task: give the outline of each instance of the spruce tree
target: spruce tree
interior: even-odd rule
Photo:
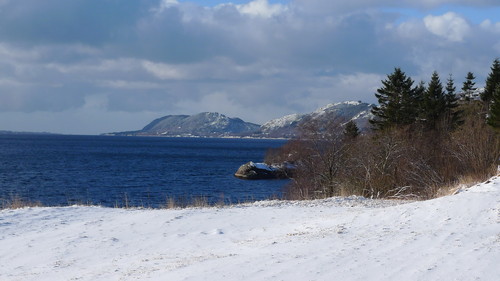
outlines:
[[[465,96],[466,100],[468,100],[471,98],[472,94],[476,89],[474,79],[476,78],[472,72],[468,72],[466,77],[466,81],[463,84],[462,90]]]
[[[492,100],[492,104],[490,108],[489,117],[488,115],[487,121],[488,125],[492,126],[495,130],[500,131],[500,82],[496,87],[494,93],[493,91]]]
[[[446,93],[447,98],[453,97],[456,98],[456,88],[454,84],[454,80],[452,74],[449,74],[449,76],[447,80],[446,89],[445,87]]]
[[[500,59],[498,58],[496,59],[495,59],[491,67],[491,71],[486,81],[485,90],[483,94],[482,92],[481,98],[484,102],[489,103],[490,103],[493,97],[493,94],[495,90],[497,85],[500,84]]]
[[[424,97],[426,90],[426,86],[424,81],[420,81],[420,83],[416,86],[415,90],[414,101],[415,106],[416,114],[417,119],[422,117],[422,113],[424,109],[423,103],[424,101]]]
[[[445,116],[449,129],[454,129],[463,123],[462,117],[463,111],[458,109],[458,98],[456,94],[456,89],[452,75],[450,74],[445,88],[446,92],[445,97],[446,103],[446,107]]]
[[[446,99],[444,91],[438,74],[435,70],[432,75],[431,79],[426,90],[424,94],[424,98],[422,104],[422,120],[428,129],[435,129],[439,121],[441,121],[444,114],[446,110]]]
[[[352,120],[351,120],[345,125],[344,132],[344,136],[349,139],[353,139],[357,137],[360,134],[359,129],[355,122]]]
[[[381,130],[393,127],[394,126],[406,125],[414,123],[418,114],[417,106],[418,94],[417,87],[413,87],[414,81],[409,77],[399,68],[395,68],[394,72],[388,75],[387,79],[382,81],[383,87],[377,89],[377,93],[374,95],[377,97],[379,105],[372,108],[372,113],[375,117],[370,122],[375,130]]]

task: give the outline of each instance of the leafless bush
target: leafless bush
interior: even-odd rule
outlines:
[[[379,198],[383,197],[394,198],[409,198],[422,197],[423,193],[431,186],[437,185],[441,180],[440,176],[431,166],[428,159],[419,150],[414,138],[412,136],[413,141],[409,141],[409,136],[406,130],[393,130],[378,135],[362,137],[355,143],[351,153],[343,180],[348,183],[350,187],[358,186],[352,192],[359,193],[360,188],[362,195],[372,198]]]
[[[286,192],[289,198],[299,199],[316,198],[323,198],[338,195],[342,192],[343,184],[341,180],[341,176],[346,163],[348,152],[350,147],[344,134],[343,125],[345,120],[337,119],[327,123],[320,123],[314,120],[310,120],[304,123],[300,128],[300,139],[291,142],[286,151],[288,157],[287,161],[293,160],[297,167],[293,181]]]
[[[281,147],[277,148],[272,148],[267,151],[265,157],[264,162],[270,165],[278,163],[282,163],[286,162],[293,163],[299,160],[303,155],[299,154],[303,151],[303,142],[299,139],[295,139],[289,141]]]
[[[458,170],[460,175],[465,176],[474,176],[481,180],[491,176],[496,172],[500,155],[500,144],[498,135],[487,125],[482,118],[476,116],[467,120],[465,124],[451,136],[451,141],[450,154],[459,164]]]
[[[311,120],[302,126],[300,138],[289,142],[280,149],[268,154],[267,162],[274,163],[287,161],[296,163],[298,168],[291,183],[285,191],[288,198],[298,199],[322,198],[331,196],[355,194],[373,198],[401,198],[424,199],[435,197],[445,189],[449,190],[451,186],[458,184],[465,178],[479,181],[484,180],[497,172],[498,160],[500,156],[500,137],[485,123],[484,114],[479,114],[475,107],[471,107],[467,113],[464,124],[454,131],[447,126],[433,130],[429,130],[418,124],[395,128],[374,134],[348,138],[343,135],[343,120],[333,120],[327,124],[320,124]]]

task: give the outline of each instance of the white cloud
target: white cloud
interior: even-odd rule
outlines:
[[[66,74],[84,74],[88,75],[92,73],[96,74],[100,74],[108,72],[129,72],[134,70],[138,68],[141,64],[138,60],[132,59],[102,59],[104,60],[88,61],[77,63],[59,63],[49,62],[43,66],[48,70],[55,70],[61,73]]]
[[[203,107],[205,109],[202,111],[213,112],[218,112],[223,113],[231,117],[235,117],[242,110],[241,105],[236,103],[227,93],[221,92],[214,92],[205,94],[198,100],[187,100],[187,99],[179,101],[176,105],[181,111],[186,112],[191,112],[195,108]],[[197,113],[196,111],[191,113]]]
[[[186,79],[187,77],[185,73],[181,70],[172,65],[167,64],[163,63],[156,63],[149,61],[144,61],[142,65],[143,65],[144,69],[146,70],[158,78],[164,80],[177,80]]]
[[[308,109],[314,109],[320,107],[332,102],[332,96],[335,96],[337,101],[342,101],[361,100],[365,102],[374,102],[374,94],[376,90],[380,85],[380,81],[384,78],[384,75],[371,73],[360,73],[346,74],[341,74],[333,76],[326,76],[319,79],[315,79],[313,83],[309,83],[312,85],[308,90],[310,97],[302,102],[308,103]]]
[[[480,25],[480,27],[484,29],[484,30],[491,31],[498,33],[500,33],[500,22],[496,22],[494,23],[489,19],[485,19]]]
[[[413,19],[408,21],[400,23],[395,29],[396,30],[398,35],[402,38],[406,38],[416,40],[418,40],[425,36],[423,33],[427,33],[427,31],[420,20]],[[392,25],[387,28],[392,29],[394,29]]]
[[[157,8],[152,9],[153,12],[158,12],[158,13],[163,11],[163,10],[167,8],[172,7],[179,5],[179,2],[176,0],[161,0],[159,7]]]
[[[282,13],[287,10],[286,6],[281,4],[269,4],[267,0],[255,0],[246,4],[236,5],[237,9],[243,14],[245,14],[253,16],[257,16],[266,18],[270,18],[274,16]]]
[[[104,80],[97,83],[103,87],[128,90],[141,90],[160,89],[164,87],[164,85],[157,83],[150,82],[144,81],[138,81],[118,80]]]
[[[238,63],[227,57],[215,57],[209,60],[186,64],[173,64],[159,63],[148,61],[142,61],[142,68],[157,78],[163,80],[193,80],[198,81],[211,80],[230,81],[245,80],[254,77],[271,77],[288,73],[288,70],[282,67],[278,67],[267,61],[259,61],[242,63]]]
[[[0,78],[0,86],[22,86],[24,83],[21,82],[16,80],[3,78]]]
[[[0,57],[2,60],[17,61],[17,62],[22,61],[35,61],[39,59],[42,55],[39,49],[39,48],[26,49],[18,48],[15,47],[8,44],[6,44],[1,41],[0,42]]]
[[[462,42],[471,30],[471,28],[465,19],[464,19],[457,14],[453,12],[449,12],[439,16],[435,16],[429,15],[424,18],[424,23],[427,29],[432,33],[438,36],[445,38],[450,41],[455,42]]]
[[[108,101],[109,103],[108,97],[105,95],[99,94],[95,94],[93,95],[89,95],[85,96],[84,100],[84,104],[82,108],[82,109],[89,110],[106,110],[108,106]]]

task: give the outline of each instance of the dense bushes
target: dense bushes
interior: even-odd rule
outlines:
[[[485,122],[484,118],[476,114],[466,115],[464,124],[455,131],[427,131],[415,126],[399,127],[353,138],[344,135],[343,122],[334,119],[328,126],[318,127],[315,123],[310,123],[303,127],[301,137],[288,143],[280,149],[268,153],[267,162],[278,162],[287,161],[296,163],[298,169],[292,181],[287,188],[286,196],[291,199],[300,199],[323,198],[332,196],[353,194],[373,198],[414,198],[423,199],[433,197],[440,188],[453,185],[463,178],[486,179],[496,171],[497,160],[500,155],[499,140],[495,133]]]
[[[322,198],[331,196],[355,194],[373,198],[432,198],[441,188],[455,185],[463,179],[483,180],[496,172],[500,153],[500,144],[498,134],[500,130],[495,118],[499,116],[500,91],[495,92],[491,101],[474,101],[467,99],[459,105],[451,75],[444,90],[438,75],[435,71],[427,87],[422,82],[418,86],[397,67],[394,73],[389,75],[376,95],[380,104],[372,110],[374,117],[371,121],[374,131],[360,136],[352,121],[336,119],[325,124],[311,120],[304,122],[300,130],[300,137],[289,142],[282,148],[268,152],[266,163],[277,163],[286,161],[296,163],[297,169],[291,184],[287,187],[286,196],[292,199]],[[491,77],[494,77],[496,67],[492,67]],[[496,87],[500,89],[500,82],[496,82]]]

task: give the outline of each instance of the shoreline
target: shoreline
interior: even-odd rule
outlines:
[[[119,209],[95,207],[33,208],[0,211],[0,250],[0,279],[5,280],[176,280],[331,280],[399,280],[403,275],[409,280],[479,279],[494,280],[500,273],[500,269],[495,265],[500,257],[498,234],[500,230],[498,202],[500,195],[500,178],[494,178],[488,183],[482,183],[456,194],[425,201],[391,205],[379,204],[380,200],[355,197],[335,198],[306,201],[267,201],[224,208],[198,208],[163,210],[139,209]]]

